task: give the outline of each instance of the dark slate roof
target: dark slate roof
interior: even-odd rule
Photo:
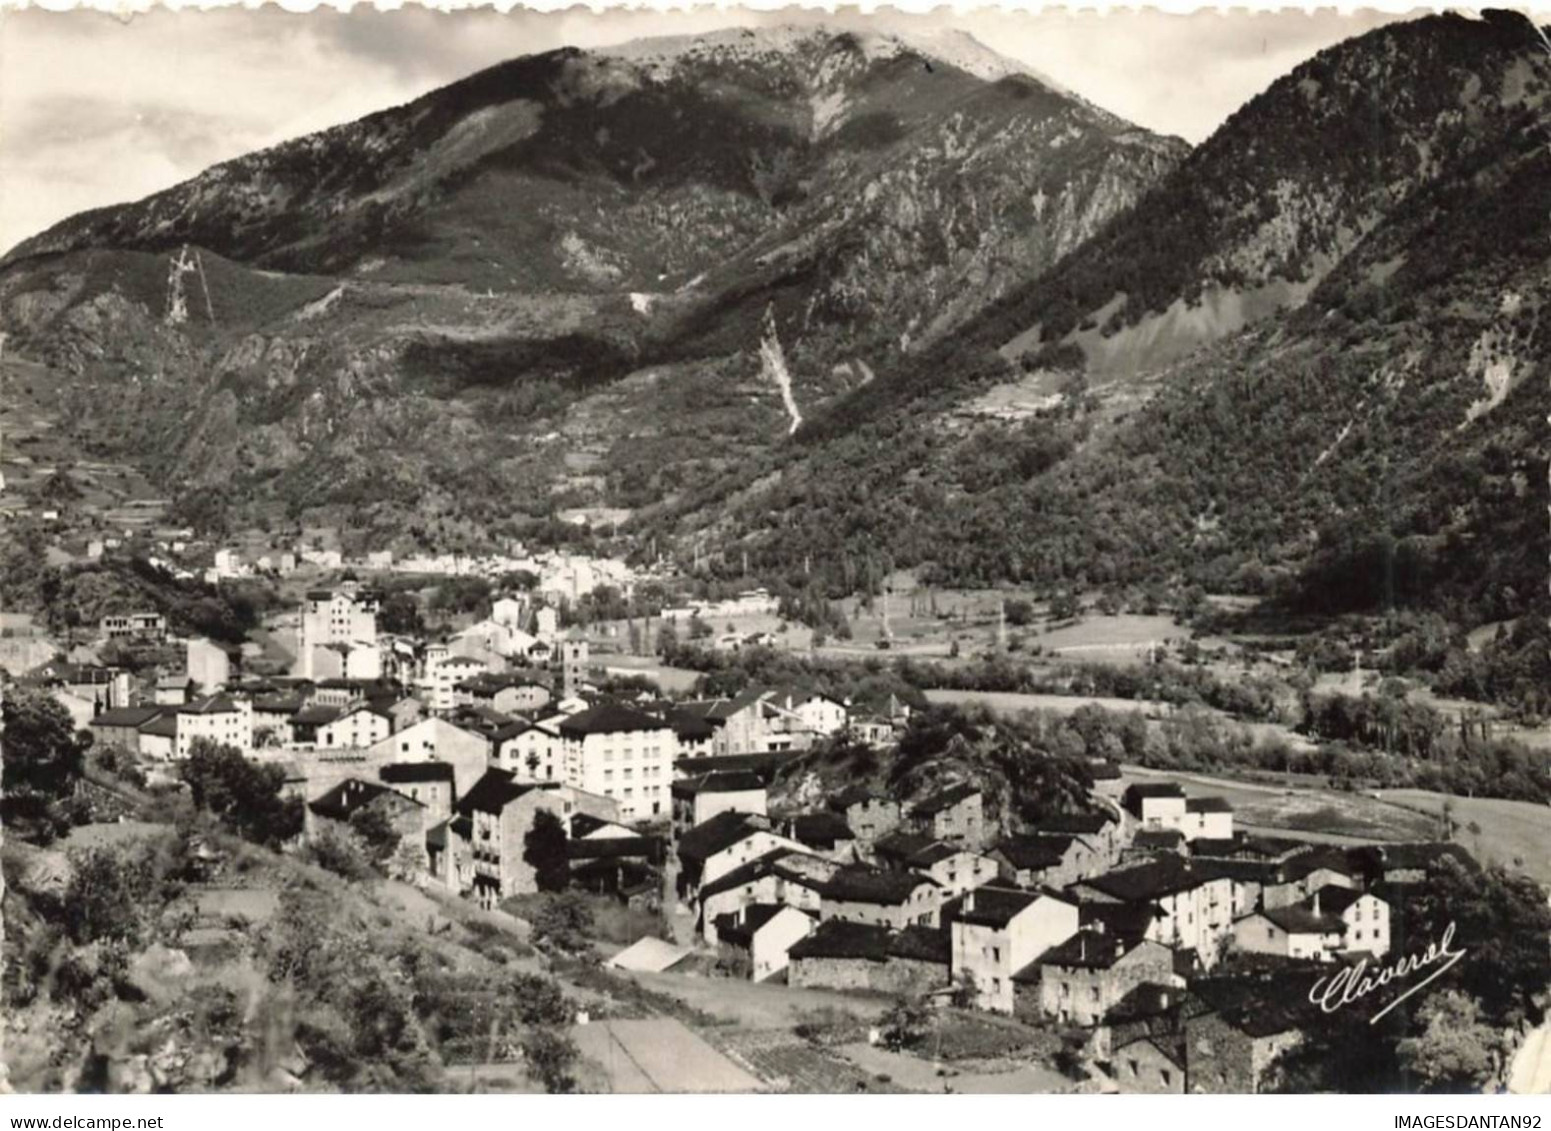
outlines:
[[[253,699],[253,707],[255,711],[264,713],[294,715],[303,708],[303,700],[298,696],[289,696],[267,695]]]
[[[160,706],[136,706],[115,708],[103,712],[91,720],[90,727],[140,728],[163,713],[164,708]]]
[[[572,815],[570,822],[570,833],[573,838],[582,838],[601,828],[618,823],[609,821],[584,813],[579,812]]]
[[[768,782],[780,767],[802,756],[806,752],[793,750],[734,755],[688,757],[676,759],[673,765],[678,772],[690,775],[718,770],[736,771],[748,770],[758,774]]]
[[[819,958],[835,958],[858,959],[880,962],[887,961],[891,939],[889,928],[867,924],[861,924],[839,919],[832,919],[820,924],[814,933],[794,944],[788,953],[790,959]]]
[[[1081,929],[1070,938],[1044,952],[1026,970],[1033,970],[1037,979],[1037,967],[1047,965],[1084,969],[1108,969],[1137,945],[1137,941],[1117,937],[1090,926]],[[1014,975],[1015,980],[1019,980],[1019,975]]]
[[[662,840],[654,837],[602,837],[591,839],[567,841],[567,855],[570,860],[629,858],[658,862],[662,857]]]
[[[1071,837],[1026,837],[1007,837],[996,845],[992,852],[1001,854],[1016,869],[1040,869],[1057,866],[1062,862],[1066,848],[1073,842]]]
[[[837,844],[854,840],[855,836],[843,816],[830,812],[800,814],[790,822],[790,837],[805,845],[830,849]]]
[[[1191,842],[1191,853],[1195,858],[1212,857],[1229,858],[1253,852],[1244,841],[1238,838],[1211,838],[1199,837]]]
[[[1305,903],[1312,910],[1313,901],[1316,896],[1322,914],[1339,916],[1361,898],[1364,893],[1337,885],[1329,884],[1318,889]]]
[[[737,843],[753,832],[765,829],[766,825],[747,814],[728,811],[719,814],[686,831],[679,837],[677,851],[680,858],[687,861],[703,862],[713,855]]]
[[[1125,796],[1129,798],[1184,798],[1184,791],[1179,784],[1171,782],[1156,782],[1154,783],[1134,783],[1127,788]]]
[[[913,855],[907,862],[911,868],[929,868],[934,865],[968,850],[939,842],[935,842]]]
[[[751,945],[754,934],[784,909],[786,904],[776,904],[754,903],[741,909],[741,921],[738,911],[716,916],[714,923],[719,941],[747,948]]]
[[[967,799],[982,792],[981,788],[975,784],[965,782],[936,791],[915,804],[910,812],[913,817],[930,817],[948,810]]]
[[[1176,829],[1142,829],[1137,831],[1133,839],[1133,845],[1138,848],[1172,850],[1181,847],[1185,840],[1183,833]]]
[[[898,866],[905,866],[911,858],[932,845],[935,841],[930,837],[902,830],[888,834],[874,843],[874,853],[880,859]]]
[[[342,716],[343,710],[338,707],[325,705],[313,704],[302,708],[293,717],[292,722],[303,726],[327,724]]]
[[[725,891],[730,891],[774,873],[776,861],[790,854],[790,850],[775,849],[734,868],[699,888],[699,898],[702,903],[710,897]]]
[[[1106,826],[1116,820],[1113,814],[1101,811],[1091,811],[1083,813],[1054,814],[1039,818],[1028,830],[1031,835],[1096,835],[1103,832]]]
[[[138,729],[141,734],[166,737],[176,737],[176,715],[171,712],[155,716],[150,721],[140,725]]]
[[[1085,903],[1079,907],[1079,922],[1085,927],[1098,926],[1107,937],[1124,939],[1130,944],[1143,939],[1160,909],[1148,904]]]
[[[1124,902],[1152,901],[1164,896],[1192,889],[1214,877],[1210,871],[1193,867],[1188,861],[1176,856],[1161,856],[1139,865],[1118,869],[1084,881],[1087,886]]]
[[[871,801],[886,801],[891,800],[880,792],[864,784],[854,784],[829,797],[827,804],[832,810],[843,811],[854,805],[861,804]]]
[[[451,784],[455,781],[453,766],[449,763],[434,761],[391,763],[381,767],[378,776],[386,784],[404,784],[430,782],[444,782]]]
[[[1088,769],[1091,777],[1095,781],[1117,780],[1123,775],[1119,766],[1110,762],[1097,762],[1089,765]]]
[[[668,725],[661,719],[615,701],[605,701],[565,719],[558,726],[562,734],[582,737],[592,734],[651,731],[665,729]]]
[[[1345,929],[1340,917],[1325,914],[1315,915],[1310,907],[1300,904],[1262,910],[1257,913],[1289,933],[1338,933]]]
[[[380,784],[361,779],[351,778],[344,781],[308,805],[311,811],[320,816],[337,820],[348,820],[353,813],[382,797],[393,797],[405,804],[420,804]]]
[[[1241,883],[1258,883],[1264,885],[1273,885],[1279,882],[1282,870],[1280,865],[1274,861],[1257,859],[1220,859],[1212,858],[1202,859],[1193,855],[1193,866],[1203,877],[1225,877]]]
[[[894,935],[889,943],[888,954],[893,957],[950,965],[952,957],[952,944],[951,933],[948,928],[932,928],[912,924]]]
[[[918,875],[862,866],[848,866],[840,869],[821,886],[822,897],[839,901],[895,906],[906,903],[913,893],[923,885],[936,886],[934,881]]]
[[[1319,846],[1308,852],[1300,854],[1287,861],[1283,869],[1287,882],[1297,881],[1320,869],[1328,869],[1344,875],[1353,876],[1358,873],[1345,851],[1334,846]]]
[[[957,916],[959,921],[971,924],[1000,928],[1005,926],[1016,916],[1043,896],[1051,896],[1065,901],[1065,897],[1055,896],[1050,892],[983,886],[966,895]]]
[[[1216,796],[1208,796],[1188,799],[1186,805],[1187,812],[1233,812],[1232,806],[1224,798]]]
[[[761,778],[750,771],[714,771],[673,782],[670,788],[672,795],[680,797],[694,797],[704,793],[721,793],[755,791],[764,791],[765,785]]]
[[[180,706],[175,709],[180,713],[191,714],[222,714],[236,711],[237,707],[231,698],[225,695],[213,695],[189,704]]]
[[[676,708],[664,712],[664,719],[673,729],[678,738],[685,741],[702,741],[712,737],[715,729],[704,716],[693,711]]]
[[[480,778],[457,803],[457,813],[468,815],[476,811],[498,814],[511,802],[536,789],[556,787],[558,783],[518,783],[511,772],[491,768]]]

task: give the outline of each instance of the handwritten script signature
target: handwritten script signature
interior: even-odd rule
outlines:
[[[1328,1014],[1369,995],[1393,982],[1430,969],[1426,977],[1411,986],[1368,1020],[1373,1025],[1391,1011],[1445,973],[1465,955],[1465,950],[1453,948],[1455,925],[1451,920],[1440,938],[1430,943],[1425,951],[1419,954],[1403,956],[1391,964],[1370,970],[1367,958],[1317,981],[1310,990],[1309,999]]]

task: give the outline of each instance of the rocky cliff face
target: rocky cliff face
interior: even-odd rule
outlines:
[[[1253,592],[1369,607],[1393,598],[1449,605],[1465,619],[1520,616],[1527,595],[1544,587],[1548,383],[1544,326],[1551,233],[1542,187],[1550,177],[1551,60],[1536,29],[1520,16],[1490,15],[1482,21],[1437,16],[1375,32],[1324,53],[1251,102],[1161,184],[1031,284],[1016,284],[949,338],[811,415],[782,462],[749,469],[758,491],[683,501],[680,528],[717,527],[769,569],[796,572],[802,553],[836,561],[856,546],[950,582],[1123,587],[1158,580]]]
[[[890,370],[1092,236],[1178,163],[1186,147],[1130,127],[964,39],[934,44],[806,29],[649,41],[602,53],[568,50],[514,60],[391,111],[227,163],[143,202],[75,217],[21,246],[0,265],[0,321],[15,349],[71,374],[66,396],[96,440],[145,462],[173,489],[219,489],[238,512],[328,516],[385,527],[445,521],[472,536],[481,524],[546,515],[556,506],[601,503],[635,507],[700,486],[781,439],[789,418],[757,357],[766,312],[777,326],[802,412]],[[201,251],[211,303],[191,291],[187,323],[166,325],[168,257],[185,243]]]

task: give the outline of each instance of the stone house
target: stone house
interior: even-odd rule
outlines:
[[[798,942],[808,937],[817,927],[816,921],[809,915],[785,904],[757,903],[740,907],[737,911],[719,916],[714,924],[719,947],[743,955],[750,971],[750,980],[757,982],[765,981],[788,970],[790,949]]]
[[[834,919],[821,923],[813,934],[793,945],[789,952],[788,984],[794,987],[869,991],[914,996],[944,989],[950,984],[951,948],[946,931],[916,926],[894,933],[886,927]]]
[[[1017,1012],[1085,1026],[1096,1026],[1134,987],[1146,983],[1169,983],[1174,973],[1174,952],[1152,940],[1120,937],[1095,926],[1085,926],[1067,940],[1049,949],[1012,977],[1016,985]]]
[[[861,845],[869,846],[898,827],[901,821],[901,807],[899,802],[862,785],[854,785],[831,797],[828,802],[829,809],[843,817]]]
[[[971,783],[962,783],[933,792],[911,808],[910,818],[921,834],[952,844],[960,844],[977,851],[987,843],[988,835],[981,788]]]
[[[908,870],[934,881],[941,890],[943,898],[950,899],[995,881],[998,877],[997,862],[990,857],[953,845],[935,843],[915,854],[908,861]]]
[[[673,781],[670,788],[672,803],[672,822],[675,833],[681,833],[726,811],[764,815],[767,811],[767,792],[763,781],[754,773],[747,771],[714,771]]]
[[[1069,892],[1084,903],[1113,903],[1157,909],[1145,936],[1172,948],[1194,951],[1207,969],[1216,963],[1224,939],[1232,933],[1234,898],[1233,880],[1209,866],[1193,866],[1191,861],[1175,856],[1164,856],[1147,862],[1116,869],[1073,886]]]
[[[439,821],[451,816],[455,799],[453,769],[449,764],[438,762],[409,762],[383,765],[378,770],[378,778],[385,785],[426,806],[430,819]]]
[[[861,865],[840,867],[822,887],[820,915],[822,922],[837,919],[901,930],[911,925],[936,927],[943,894],[936,882],[914,873],[876,869]]]
[[[1112,1072],[1118,1091],[1123,1094],[1184,1094],[1186,1075],[1182,1042],[1177,1038],[1143,1036],[1114,1051],[1111,1062]]]
[[[824,812],[800,814],[787,820],[782,827],[785,834],[811,851],[839,862],[852,862],[857,858],[856,847],[857,839],[842,815],[824,810]]]
[[[457,816],[468,819],[472,864],[472,892],[482,906],[492,906],[513,895],[537,891],[533,866],[525,860],[525,839],[539,811],[549,812],[561,822],[563,828],[568,826],[571,804],[562,798],[559,788],[545,784],[519,783],[506,771],[491,769],[456,803]]]
[[[1004,838],[990,851],[990,858],[997,864],[999,875],[1004,882],[1025,889],[1044,887],[1063,888],[1084,878],[1101,872],[1109,865],[1102,852],[1081,835],[1024,835]]]
[[[1029,891],[988,886],[970,892],[948,910],[952,943],[952,975],[955,981],[966,982],[974,989],[976,1003],[980,1008],[1012,1014],[1016,997],[1013,975],[1028,966],[1039,955],[1074,935],[1080,926],[1077,903],[1051,891]]]

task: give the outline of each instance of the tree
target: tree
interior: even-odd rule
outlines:
[[[885,1046],[892,1051],[916,1047],[925,1037],[931,1024],[931,1012],[919,998],[898,997],[880,1019],[880,1028]]]
[[[533,823],[524,838],[524,861],[533,868],[538,889],[543,892],[561,892],[569,885],[569,863],[567,851],[568,838],[559,818],[549,811],[540,810],[535,813]]]
[[[88,944],[98,940],[115,940],[134,944],[140,941],[144,928],[145,916],[151,909],[145,904],[153,886],[143,857],[123,859],[107,848],[96,848],[72,858],[72,871],[63,899],[64,923],[71,940],[79,944]]]
[[[359,840],[368,857],[377,869],[382,870],[398,849],[402,837],[385,805],[378,803],[370,803],[358,809],[350,815],[348,823],[352,832]]]
[[[45,820],[57,804],[72,796],[92,740],[89,732],[77,732],[69,715],[62,705],[41,693],[8,693],[3,706],[4,737],[3,746],[3,802],[0,806],[0,817],[9,827],[21,828],[25,822]]]
[[[1483,1021],[1480,1003],[1458,990],[1448,990],[1429,997],[1417,1014],[1422,1027],[1419,1035],[1401,1040],[1396,1048],[1402,1070],[1412,1074],[1427,1091],[1476,1091],[1493,1078],[1503,1050],[1497,1033]]]
[[[231,746],[221,746],[201,737],[193,743],[182,771],[195,804],[209,811],[246,839],[275,848],[301,834],[304,819],[300,798],[282,796],[285,772],[277,765],[252,763]]]
[[[588,935],[594,925],[591,909],[578,893],[572,892],[547,894],[538,909],[530,918],[534,943],[569,954],[584,954],[592,948]]]
[[[572,1071],[578,1058],[578,1050],[570,1038],[545,1025],[529,1029],[522,1039],[520,1046],[530,1073],[541,1082],[549,1094],[574,1092],[577,1084]]]
[[[1543,1014],[1537,1002],[1551,978],[1551,953],[1545,943],[1551,935],[1551,910],[1537,884],[1528,877],[1507,871],[1496,864],[1480,869],[1445,857],[1430,869],[1420,897],[1407,903],[1402,911],[1403,937],[1407,953],[1419,951],[1454,924],[1455,945],[1467,953],[1436,985],[1458,989],[1478,1003],[1487,1024],[1497,1027],[1514,1026],[1526,1020],[1537,1021]]]

